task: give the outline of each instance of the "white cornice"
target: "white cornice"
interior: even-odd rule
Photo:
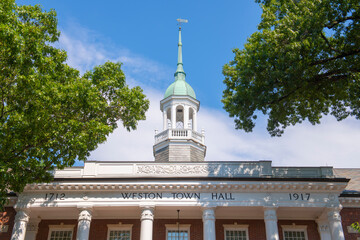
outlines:
[[[142,181],[136,182],[120,183],[116,181],[106,182],[91,182],[91,179],[84,179],[84,182],[57,182],[45,184],[30,184],[26,186],[24,192],[47,191],[117,191],[121,190],[130,191],[182,191],[207,192],[211,191],[222,192],[226,192],[230,191],[235,192],[291,192],[295,191],[310,192],[321,192],[336,193],[340,194],[346,187],[346,183],[310,182],[258,182],[234,182],[220,181],[196,182],[192,181],[188,182],[173,182],[165,180],[160,182],[150,182]]]
[[[339,200],[342,206],[345,207],[360,208],[360,197],[339,197]]]

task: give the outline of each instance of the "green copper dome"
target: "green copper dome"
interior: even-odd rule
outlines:
[[[197,98],[193,89],[188,83],[184,81],[179,80],[177,81],[176,81],[169,86],[166,91],[165,94],[164,98],[166,98],[173,95],[187,95],[195,99]]]
[[[195,99],[196,99],[196,96],[194,91],[192,87],[185,81],[185,77],[186,75],[183,69],[182,57],[182,53],[181,32],[181,28],[179,28],[179,33],[178,54],[178,58],[177,69],[174,75],[175,77],[175,81],[166,90],[164,98],[168,98],[167,97],[176,95],[177,96],[189,96]]]

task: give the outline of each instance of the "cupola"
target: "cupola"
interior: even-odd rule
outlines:
[[[182,54],[181,25],[179,28],[178,55],[177,69],[174,75],[175,80],[166,90],[164,98],[160,102],[160,109],[163,115],[163,129],[160,133],[156,132],[155,137],[155,143],[153,149],[155,160],[157,162],[172,162],[176,161],[193,162],[203,161],[206,153],[206,147],[204,143],[204,132],[197,132],[197,113],[200,107],[200,103],[196,98],[195,92],[191,86],[185,80],[186,75],[183,68]]]

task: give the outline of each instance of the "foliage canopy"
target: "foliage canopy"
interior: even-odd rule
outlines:
[[[360,226],[359,222],[356,222],[351,225],[351,226],[360,233]]]
[[[349,116],[360,117],[360,5],[358,0],[257,0],[263,10],[261,22],[258,27],[259,31],[252,34],[248,39],[243,49],[234,49],[235,56],[233,61],[223,67],[225,88],[222,101],[225,109],[231,117],[235,117],[236,128],[249,132],[253,130],[257,116],[261,113],[269,116],[267,128],[271,136],[281,136],[285,128],[307,120],[313,124],[319,124],[323,115],[331,114],[339,121]]]
[[[139,87],[129,88],[126,84],[120,63],[107,62],[80,76],[79,71],[68,66],[65,62],[67,58],[66,52],[53,46],[58,39],[60,34],[57,27],[56,11],[44,11],[38,6],[17,6],[14,0],[2,0],[0,4],[0,156],[0,206],[4,204],[7,191],[21,192],[26,184],[51,181],[52,176],[50,172],[54,169],[72,166],[76,160],[86,160],[92,150],[105,141],[107,136],[117,127],[117,123],[119,119],[127,130],[135,129],[139,120],[145,119],[145,113],[149,106],[149,102]]]

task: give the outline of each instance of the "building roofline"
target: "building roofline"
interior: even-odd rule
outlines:
[[[114,181],[118,180],[125,181],[152,181],[175,180],[191,180],[202,181],[206,180],[217,181],[269,181],[285,182],[287,181],[298,182],[346,182],[346,183],[350,181],[350,179],[344,178],[297,178],[291,177],[293,178],[289,178],[257,177],[240,177],[242,178],[236,177],[195,177],[166,177],[162,178],[158,177],[136,177],[132,178],[126,177],[127,178],[115,177],[111,177],[107,178],[54,178],[53,182],[72,182],[79,181],[77,182],[86,181],[100,182],[109,181]]]

